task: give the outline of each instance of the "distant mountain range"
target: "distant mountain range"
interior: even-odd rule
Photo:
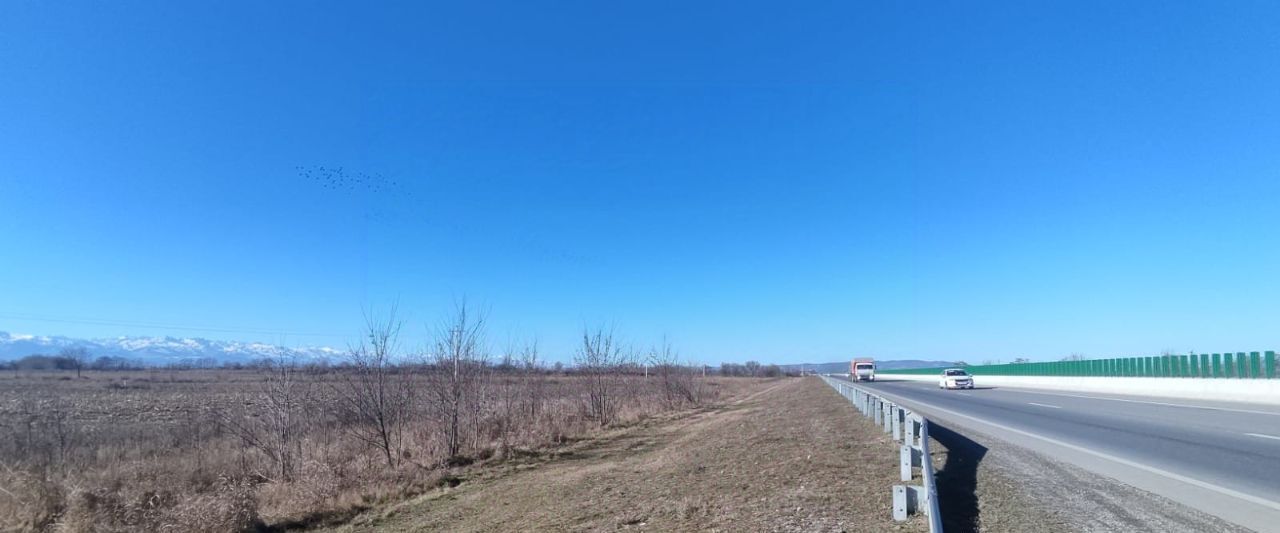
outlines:
[[[100,339],[79,339],[57,336],[18,335],[0,331],[0,361],[12,360],[35,354],[55,355],[64,348],[82,347],[88,350],[91,358],[106,356],[136,360],[148,365],[161,365],[201,359],[212,359],[218,363],[229,362],[248,362],[272,357],[291,356],[306,360],[338,360],[346,351],[325,347],[305,347],[291,348],[268,344],[213,340],[198,338],[152,337],[123,337]]]
[[[952,361],[926,360],[880,360],[876,359],[876,366],[878,370],[893,370],[902,369],[947,367],[952,366]],[[802,368],[811,372],[824,373],[849,373],[850,360],[837,362],[797,365],[782,365],[784,371],[793,372],[799,372]]]
[[[34,354],[57,355],[63,348],[82,347],[89,352],[91,360],[104,356],[134,360],[147,365],[164,365],[206,359],[221,363],[244,363],[283,356],[315,361],[327,360],[337,362],[345,357],[346,351],[329,347],[284,347],[271,344],[212,340],[199,338],[153,337],[132,336],[94,339],[80,339],[61,336],[20,335],[0,331],[0,361],[16,360]],[[876,360],[877,367],[882,370],[941,367],[951,366],[950,361],[912,360]],[[802,367],[810,372],[829,373],[847,373],[850,362],[846,361],[812,364],[779,365],[784,371],[799,372]]]

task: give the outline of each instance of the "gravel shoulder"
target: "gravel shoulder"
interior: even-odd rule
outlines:
[[[928,530],[919,516],[902,523],[892,521],[890,487],[897,482],[896,446],[887,436],[817,378],[766,381],[749,392],[714,406],[649,420],[633,426],[606,432],[549,456],[512,460],[476,471],[456,487],[442,489],[396,505],[367,512],[336,530],[344,531],[820,531],[892,532]]]

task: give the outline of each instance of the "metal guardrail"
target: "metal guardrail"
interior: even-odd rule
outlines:
[[[826,376],[820,376],[826,383],[847,399],[863,414],[880,426],[900,444],[900,479],[906,483],[914,480],[918,469],[921,485],[895,485],[892,489],[894,520],[905,521],[909,515],[923,510],[928,517],[930,533],[943,533],[933,467],[929,452],[929,424],[926,418],[864,388]]]

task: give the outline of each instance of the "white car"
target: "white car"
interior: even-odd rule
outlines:
[[[943,370],[939,384],[939,387],[943,389],[972,389],[974,386],[973,377],[963,369],[957,368]]]

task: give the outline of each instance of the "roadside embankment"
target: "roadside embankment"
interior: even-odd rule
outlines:
[[[630,427],[604,433],[551,456],[517,459],[475,474],[455,487],[442,489],[407,502],[368,512],[338,529],[345,531],[611,531],[620,529],[642,531],[827,531],[896,532],[924,531],[928,528],[920,516],[903,523],[892,520],[890,487],[898,481],[897,450],[891,439],[817,378],[766,381],[758,390],[715,406],[673,416],[657,417]]]

